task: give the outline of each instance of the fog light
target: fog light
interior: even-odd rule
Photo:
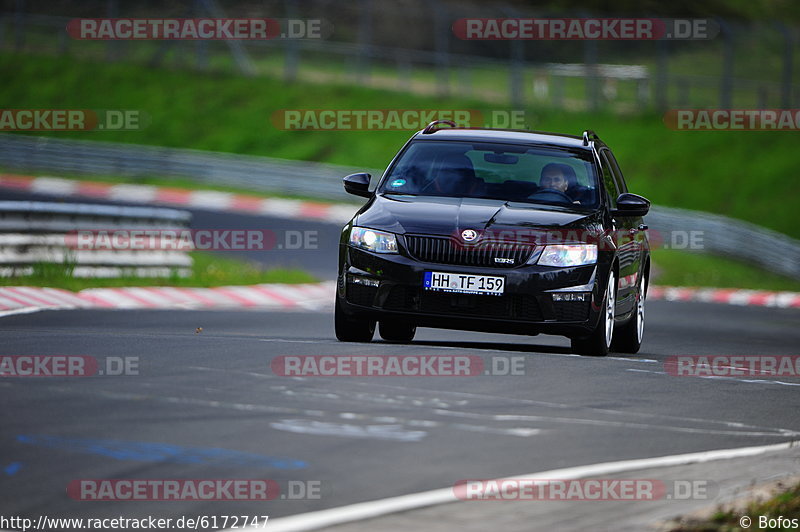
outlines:
[[[373,287],[379,287],[380,281],[376,279],[373,279],[365,277],[350,275],[349,280],[351,283],[361,285]]]
[[[557,292],[552,294],[553,301],[586,301],[589,294],[581,292],[567,292],[559,293]]]

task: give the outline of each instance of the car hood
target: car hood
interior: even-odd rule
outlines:
[[[470,228],[479,232],[527,229],[540,229],[545,230],[559,228],[594,230],[599,229],[599,212],[573,209],[556,206],[544,206],[521,202],[506,202],[501,200],[473,198],[429,197],[399,195],[385,196],[377,195],[369,206],[355,220],[356,225],[397,233],[445,235],[449,236]]]

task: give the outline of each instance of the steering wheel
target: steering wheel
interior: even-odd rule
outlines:
[[[551,189],[541,189],[528,197],[528,199],[543,201],[549,201],[562,202],[572,204],[574,200],[564,192],[556,189]]]

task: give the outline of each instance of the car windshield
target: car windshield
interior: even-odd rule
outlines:
[[[588,208],[595,208],[599,203],[597,178],[590,150],[571,150],[554,147],[537,147],[492,143],[482,143],[431,141],[417,141],[410,145],[392,167],[377,191],[386,194],[482,198],[509,201]]]

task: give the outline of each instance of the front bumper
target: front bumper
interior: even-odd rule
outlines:
[[[544,333],[571,336],[584,335],[597,325],[603,294],[596,279],[606,279],[608,266],[602,263],[585,266],[562,268],[528,265],[511,268],[491,268],[421,262],[401,254],[376,254],[344,245],[342,251],[343,263],[340,269],[337,290],[340,305],[345,313],[371,319],[400,319],[421,326],[481,331],[532,334]],[[501,276],[505,278],[504,292],[501,296],[438,292],[423,289],[423,278],[426,271],[448,272],[481,275]],[[554,301],[553,293],[585,294],[580,302],[581,296],[560,297],[561,301]]]

